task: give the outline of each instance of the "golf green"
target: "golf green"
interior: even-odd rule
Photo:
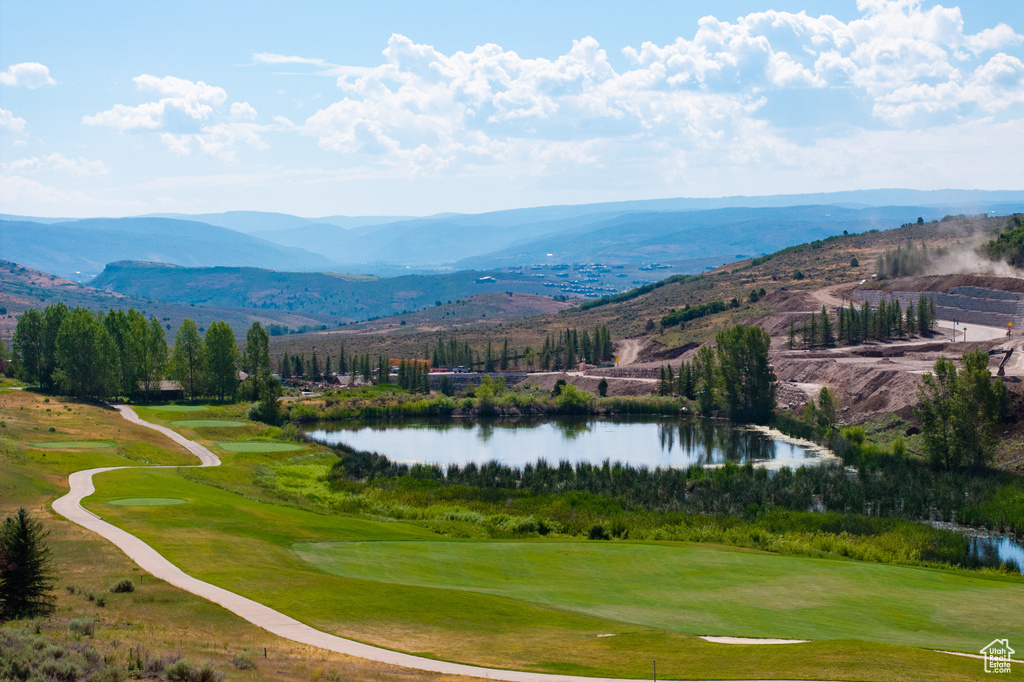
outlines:
[[[58,449],[62,450],[69,449],[102,449],[115,447],[114,443],[103,441],[43,441],[39,442],[31,442],[27,444],[33,448],[44,449]]]
[[[275,442],[260,442],[222,442],[217,445],[228,451],[235,452],[283,452],[288,451],[301,450],[302,446],[294,444]]]
[[[246,422],[221,420],[200,420],[181,420],[172,422],[173,425],[178,426],[194,428],[215,428],[238,427],[243,427],[247,425]]]
[[[206,406],[194,405],[163,405],[161,406],[148,406],[146,409],[165,412],[195,412],[206,411],[210,408]]]
[[[183,504],[187,504],[186,500],[175,498],[142,497],[144,498],[124,498],[107,500],[107,504],[118,506],[125,506],[148,507],[169,506]]]

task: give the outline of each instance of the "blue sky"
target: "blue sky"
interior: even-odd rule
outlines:
[[[55,216],[133,215],[151,212],[278,211],[304,215],[421,215],[447,211],[472,212],[535,205],[667,197],[777,194],[888,187],[1024,189],[1024,2],[978,0],[947,6],[912,0],[673,2],[185,2],[0,2],[0,212]]]

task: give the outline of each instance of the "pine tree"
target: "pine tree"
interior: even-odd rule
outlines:
[[[840,307],[837,316],[837,328],[836,335],[840,342],[841,343],[847,342],[846,333],[846,316],[845,307]]]
[[[788,338],[788,349],[793,350],[795,346],[795,336],[796,332],[795,327],[795,321],[793,317],[790,317],[789,323]]]
[[[917,309],[917,326],[919,334],[924,335],[931,331],[930,310],[926,296],[922,293],[920,296]]]
[[[821,314],[821,333],[822,343],[827,346],[831,346],[835,344],[835,339],[833,333],[831,324],[825,307],[823,304]]]
[[[933,330],[937,322],[936,305],[933,297],[929,297],[929,317],[928,315],[929,324],[928,328],[930,332]]]
[[[49,553],[45,540],[48,534],[38,520],[31,518],[23,507],[12,517],[7,517],[0,529],[0,621],[38,615],[46,615],[55,609],[55,600],[52,594],[54,582]]]
[[[905,314],[905,318],[907,334],[911,336],[916,335],[916,319],[913,301],[908,301],[907,308]]]
[[[809,345],[812,346],[816,345],[818,341],[818,325],[816,315],[812,312],[810,317],[809,326]]]

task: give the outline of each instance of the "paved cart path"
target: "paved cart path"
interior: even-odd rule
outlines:
[[[75,472],[69,478],[70,492],[53,502],[53,509],[62,516],[110,541],[148,573],[176,587],[213,602],[265,630],[286,639],[351,656],[421,671],[513,682],[637,682],[633,679],[575,676],[497,669],[433,660],[369,645],[320,631],[257,602],[188,575],[140,539],[102,519],[81,506],[81,501],[96,491],[92,479],[95,474],[113,470],[139,467],[103,467]],[[207,448],[166,427],[142,420],[129,406],[117,405],[117,409],[125,419],[139,425],[156,430],[184,447],[201,461],[200,467],[220,466],[220,459]],[[165,466],[149,468],[178,468]]]

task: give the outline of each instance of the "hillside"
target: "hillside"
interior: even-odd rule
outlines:
[[[519,272],[462,272],[440,275],[412,275],[382,279],[322,273],[284,272],[253,268],[216,267],[210,268],[187,268],[154,263],[120,262],[111,264],[89,285],[108,291],[183,304],[197,304],[283,311],[328,317],[340,321],[356,321],[416,310],[494,290],[536,294],[550,293],[538,279]],[[494,280],[482,284],[477,280],[486,275]]]
[[[653,287],[638,290],[619,301],[595,306],[594,301],[556,313],[510,321],[480,322],[453,330],[451,334],[478,347],[493,339],[508,338],[518,349],[530,344],[538,348],[546,335],[572,328],[587,329],[607,324],[615,340],[630,339],[631,351],[638,361],[676,359],[686,349],[712,338],[715,332],[727,324],[748,320],[767,320],[766,324],[786,324],[791,313],[805,315],[823,305],[810,294],[823,287],[868,278],[874,271],[874,260],[883,252],[909,240],[925,240],[934,248],[970,240],[1006,224],[1006,217],[956,219],[844,236],[784,249],[754,264],[749,260],[735,262],[699,276],[670,278]],[[296,335],[275,341],[274,352],[302,353],[336,340],[355,350],[381,349],[394,357],[421,352],[425,344],[433,344],[441,332],[430,322],[419,323],[408,316],[399,316],[316,335]],[[660,319],[672,310],[714,301],[727,301],[736,296],[741,305],[722,314],[695,320],[681,327],[658,328]],[[756,302],[749,302],[749,291],[764,288],[767,296]],[[857,267],[850,266],[854,256],[860,261]],[[767,317],[778,316],[774,322]]]
[[[202,329],[215,321],[224,320],[230,325],[237,336],[243,337],[247,328],[256,321],[266,326],[279,325],[293,329],[337,325],[337,320],[328,315],[313,315],[274,310],[259,310],[172,303],[100,290],[83,284],[6,261],[0,261],[0,316],[0,339],[10,341],[19,315],[28,308],[42,309],[49,305],[62,302],[69,306],[104,312],[108,310],[134,308],[142,312],[148,317],[155,316],[163,323],[168,339],[172,338],[184,318],[192,318]]]
[[[159,218],[125,218],[121,219],[90,219],[64,223],[46,224],[28,222],[0,221],[0,253],[5,259],[39,270],[82,281],[100,272],[107,263],[122,260],[145,260],[193,266],[228,265],[283,268],[296,270],[335,269],[335,264],[323,256],[292,246],[284,246],[228,229],[199,222]]]

